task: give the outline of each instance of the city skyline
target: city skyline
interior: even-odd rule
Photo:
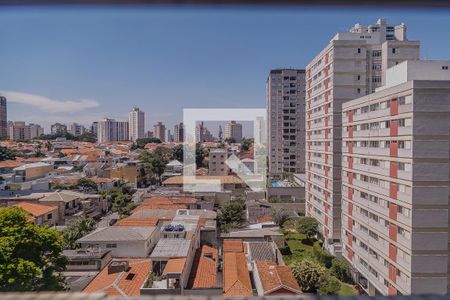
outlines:
[[[0,35],[5,42],[0,61],[6,71],[0,75],[0,93],[8,98],[8,120],[41,124],[48,131],[51,124],[57,122],[76,122],[86,126],[105,117],[126,121],[129,110],[136,105],[146,112],[146,131],[161,120],[169,129],[182,120],[182,108],[265,107],[265,85],[268,70],[275,68],[303,68],[337,31],[347,31],[353,23],[367,24],[383,16],[393,23],[406,22],[410,39],[420,39],[423,43],[421,58],[438,57],[444,59],[449,57],[445,50],[449,42],[440,38],[450,21],[436,11],[428,10],[434,15],[425,23],[418,22],[425,16],[423,11],[393,9],[369,13],[369,9],[326,11],[322,13],[328,21],[310,26],[320,12],[315,8],[267,11],[263,9],[250,12],[244,9],[213,10],[209,9],[123,9],[77,9],[71,10],[36,8],[19,11],[13,7],[0,11]],[[283,40],[289,40],[290,47],[284,49],[284,55],[278,55],[274,47]],[[271,35],[275,45],[268,45],[265,39]],[[214,71],[215,76],[203,76],[213,68],[221,72]],[[269,15],[274,22],[265,22]],[[210,128],[216,136],[216,128]]]

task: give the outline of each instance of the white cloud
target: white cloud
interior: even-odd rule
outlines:
[[[46,112],[51,113],[68,113],[79,112],[91,108],[95,108],[101,105],[96,101],[91,99],[65,100],[53,99],[43,96],[32,94],[10,91],[0,91],[0,95],[6,97],[8,102],[19,103],[29,105]]]

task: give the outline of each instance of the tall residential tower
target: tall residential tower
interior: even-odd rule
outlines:
[[[305,98],[305,70],[291,69],[278,69],[270,71],[266,86],[267,108],[267,131],[268,147],[269,169],[269,175],[277,175],[299,173],[303,173],[305,166],[305,114],[304,110]]]
[[[371,93],[385,81],[386,69],[405,60],[418,60],[420,43],[416,41],[408,41],[406,37],[406,27],[403,23],[396,26],[388,25],[385,20],[379,19],[376,24],[365,27],[359,24],[354,25],[349,32],[338,32],[323,50],[307,65],[306,78],[306,215],[315,217],[320,222],[320,229],[325,241],[325,247],[332,253],[341,252],[341,183],[342,125],[342,104],[346,101],[354,99]]]
[[[130,112],[129,113],[129,136],[130,140],[135,141],[138,139],[144,138],[145,130],[145,113],[138,108],[139,107],[134,107],[132,111]]]

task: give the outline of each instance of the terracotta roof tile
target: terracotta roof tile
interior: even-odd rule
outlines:
[[[188,286],[190,289],[209,288],[215,288],[217,285],[217,273],[218,257],[218,253],[217,249],[204,245],[196,251],[195,257],[192,269],[189,280]]]
[[[19,167],[26,164],[20,161],[14,160],[6,160],[1,162],[0,163],[0,168],[14,168]]]
[[[91,293],[103,292],[110,296],[121,296],[125,297],[134,296],[140,296],[140,289],[148,277],[148,275],[152,270],[152,264],[150,259],[127,258],[129,259],[114,259],[113,261],[129,261],[129,270],[122,272],[108,273],[108,266],[105,267],[89,284],[82,292]],[[134,277],[130,278],[129,274],[134,274]]]
[[[186,262],[186,258],[170,258],[167,263],[165,268],[163,272],[163,275],[166,275],[170,273],[179,273],[179,274],[183,273],[183,271],[185,267]]]
[[[260,223],[269,222],[273,221],[273,218],[269,215],[266,215],[262,216],[258,218],[257,217],[257,222]]]
[[[151,197],[143,200],[142,205],[148,204],[194,204],[198,202],[199,201],[195,198],[191,197]]]
[[[276,264],[276,262],[269,260],[263,261],[257,261],[256,264],[260,280],[264,291],[264,295],[267,295],[277,291],[278,290],[283,290],[290,294],[300,294],[301,290],[296,280],[288,266],[280,266]]]
[[[227,297],[249,297],[253,295],[252,287],[246,261],[245,254],[243,253],[228,252],[224,254],[223,281],[223,295]]]
[[[239,239],[227,239],[223,241],[223,252],[244,252],[243,243],[243,241]]]
[[[114,225],[116,226],[120,226],[145,227],[150,226],[152,227],[157,226],[159,219],[157,218],[125,218],[120,220]]]
[[[50,213],[59,208],[55,206],[50,206],[39,204],[27,202],[21,202],[14,205],[20,208],[21,208],[32,215],[34,217],[38,217],[48,213]]]

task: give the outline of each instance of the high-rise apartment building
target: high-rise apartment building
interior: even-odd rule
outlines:
[[[224,138],[227,139],[231,139],[235,141],[236,143],[240,143],[242,140],[242,124],[235,121],[230,121],[225,124],[224,133]]]
[[[41,126],[36,124],[32,124],[26,125],[26,123],[22,121],[18,121],[14,122],[11,122],[11,123],[8,129],[9,130],[9,134],[8,135],[10,140],[17,141],[22,141],[37,138],[43,134],[44,134],[44,130]]]
[[[174,141],[177,142],[184,142],[184,126],[182,122],[174,126]]]
[[[7,101],[6,97],[0,96],[0,138],[7,138],[8,134],[8,130],[7,111]]]
[[[274,175],[279,176],[283,174],[303,173],[305,168],[305,115],[304,111],[305,97],[305,71],[296,69],[277,69],[271,70],[266,84],[267,110],[267,127],[269,170],[269,175]]]
[[[96,136],[98,135],[98,122],[96,121],[94,121],[91,126],[90,128],[90,132]]]
[[[56,123],[51,125],[51,134],[53,135],[57,135],[66,134],[67,132],[67,127],[65,124],[57,123]]]
[[[166,140],[166,129],[165,125],[161,122],[158,122],[158,123],[154,125],[154,137],[162,141],[160,142],[165,142]]]
[[[370,295],[381,294],[387,295],[408,294],[449,294],[449,245],[450,149],[450,61],[406,61],[387,70],[386,86],[367,96],[344,103],[342,111],[342,213],[343,255],[359,273],[358,281]]]
[[[326,249],[333,253],[341,251],[341,183],[342,122],[341,115],[343,102],[361,97],[372,92],[384,82],[386,69],[405,60],[418,60],[420,43],[416,41],[408,41],[406,37],[406,26],[402,24],[395,26],[388,25],[385,20],[379,20],[376,24],[367,27],[357,24],[351,28],[349,32],[343,32],[337,33],[326,47],[308,64],[306,72],[306,192],[306,215],[315,217],[319,221],[321,233],[324,237]]]
[[[85,133],[86,130],[84,126],[80,124],[76,123],[71,123],[69,127],[69,133],[75,136],[79,136]]]
[[[134,107],[132,111],[129,114],[129,136],[130,140],[135,141],[138,139],[144,138],[145,132],[145,113],[138,108],[139,107]]]
[[[129,127],[128,122],[124,121],[116,121],[113,119],[106,118],[98,122],[98,129],[97,142],[100,143],[119,141],[129,141]]]
[[[199,122],[196,126],[195,132],[196,136],[196,141],[199,142],[210,142],[214,140],[214,139],[211,133],[208,129],[204,124],[203,122]]]

